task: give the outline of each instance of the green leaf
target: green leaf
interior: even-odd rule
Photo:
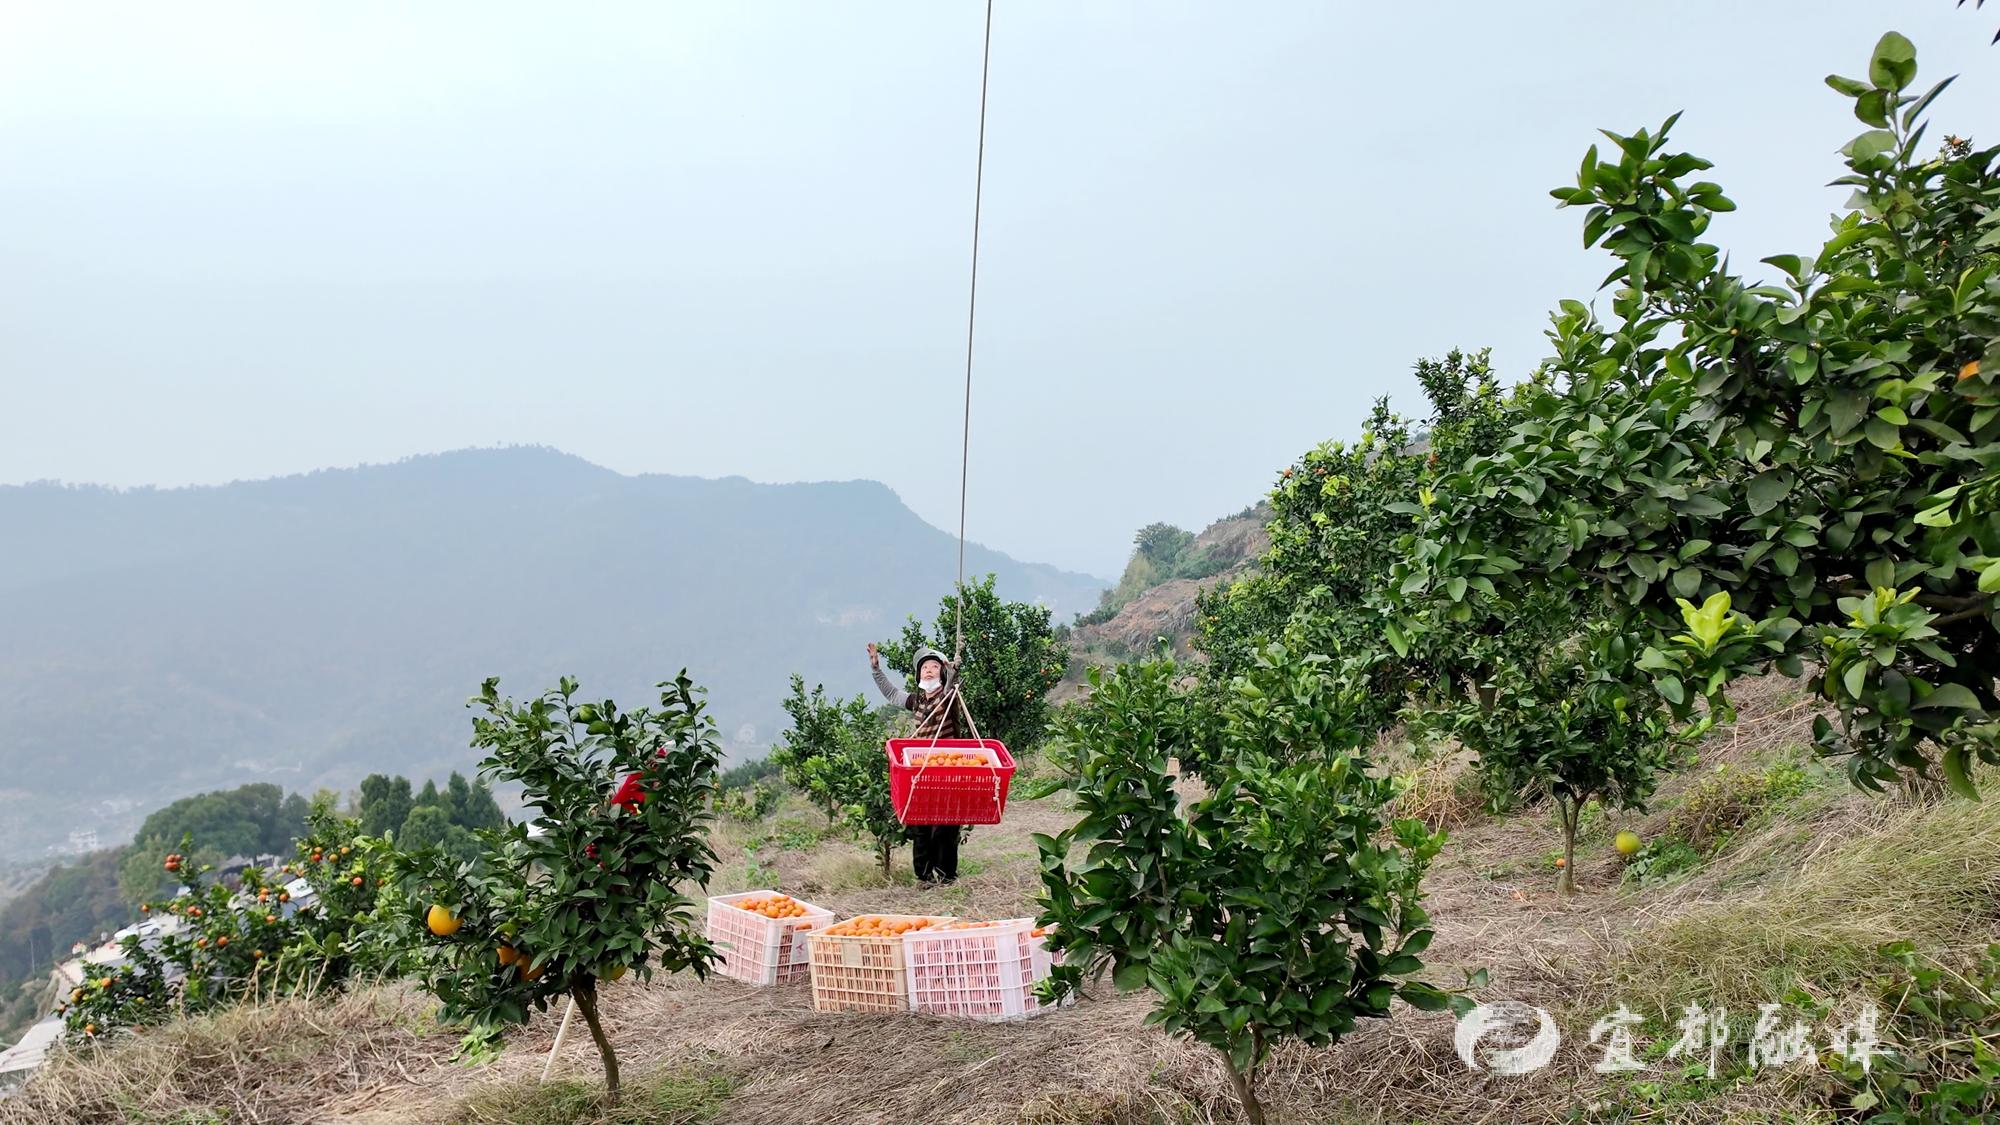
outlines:
[[[1403,987],[1398,994],[1407,1004],[1421,1011],[1443,1011],[1448,1005],[1448,996],[1439,990],[1429,986],[1410,984]]]
[[[1865,123],[1878,128],[1885,128],[1889,125],[1888,110],[1888,95],[1885,91],[1871,89],[1857,99],[1854,110],[1856,117]]]
[[[1947,785],[1962,797],[1973,800],[1979,800],[1978,791],[1969,771],[1970,749],[1964,745],[1955,745],[1945,750],[1941,757],[1941,761]]]
[[[1896,583],[1896,567],[1894,559],[1884,556],[1879,556],[1867,563],[1863,571],[1864,577],[1872,588],[1893,588]]]
[[[1803,261],[1798,255],[1782,254],[1764,258],[1760,260],[1779,269],[1792,279],[1797,282],[1803,277],[1804,269]]]
[[[1847,668],[1843,675],[1842,681],[1850,697],[1859,699],[1865,690],[1869,663],[1864,660],[1857,660]]]
[[[1897,142],[1894,134],[1885,129],[1874,129],[1859,135],[1854,138],[1840,151],[1854,161],[1868,160],[1894,149]]]
[[[1837,75],[1828,75],[1825,79],[1826,84],[1837,91],[1849,97],[1858,97],[1869,92],[1871,88],[1867,83]]]
[[[1757,475],[1749,483],[1745,492],[1752,515],[1761,515],[1773,509],[1788,495],[1793,483],[1791,474],[1782,470],[1775,470]]]
[[[1981,592],[1990,593],[2000,592],[2000,558],[1995,558],[1987,564],[1981,572],[1978,580],[1977,587]]]
[[[1702,575],[1700,570],[1690,567],[1684,567],[1673,572],[1670,582],[1670,587],[1675,595],[1685,598],[1691,597],[1700,590]]]
[[[1143,962],[1130,962],[1115,970],[1113,977],[1114,985],[1122,992],[1132,992],[1146,986],[1148,978],[1148,965]]]
[[[1908,86],[1917,73],[1915,47],[1908,38],[1893,30],[1884,34],[1875,46],[1869,68],[1869,80],[1880,90],[1899,92]]]
[[[1981,710],[1981,705],[1975,694],[1966,686],[1956,683],[1947,683],[1938,686],[1916,706],[1920,708],[1949,708],[1973,710]]]
[[[1391,646],[1399,657],[1407,658],[1409,654],[1409,641],[1403,630],[1394,621],[1390,621],[1385,624],[1385,634]]]
[[[1247,1035],[1237,1040],[1229,1049],[1228,1058],[1232,1069],[1239,1075],[1248,1074],[1255,1061],[1255,1042]]]

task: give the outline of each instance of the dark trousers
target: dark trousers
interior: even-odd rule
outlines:
[[[936,825],[932,826],[914,826],[909,829],[912,845],[914,874],[921,883],[951,883],[958,877],[958,853],[962,826],[954,825]]]

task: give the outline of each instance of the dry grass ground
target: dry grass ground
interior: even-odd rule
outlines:
[[[1481,965],[1492,973],[1483,999],[1521,999],[1555,1012],[1565,1041],[1551,1065],[1525,1078],[1470,1072],[1454,1053],[1450,1017],[1404,1010],[1326,1051],[1281,1048],[1265,1076],[1266,1101],[1294,1123],[1712,1122],[1831,1121],[1826,1080],[1813,1070],[1711,1083],[1681,1078],[1677,1067],[1617,1078],[1596,1075],[1588,1028],[1621,1001],[1648,1019],[1641,1038],[1657,1039],[1690,1000],[1746,1012],[1793,989],[1837,1005],[1878,968],[1872,949],[1900,937],[1940,952],[1963,951],[2000,931],[2000,803],[1865,797],[1817,767],[1806,790],[1750,817],[1696,868],[1663,886],[1632,887],[1608,841],[1619,828],[1663,832],[1684,794],[1718,765],[1747,770],[1799,757],[1810,715],[1793,684],[1773,680],[1753,689],[1741,722],[1716,734],[1647,814],[1601,814],[1585,827],[1576,899],[1554,895],[1554,828],[1539,809],[1496,820],[1463,809],[1452,767],[1439,767],[1420,805],[1457,825],[1428,885],[1439,935],[1426,959],[1441,984]],[[1141,1027],[1145,998],[1101,995],[1025,1024],[988,1025],[923,1018],[815,1015],[804,985],[767,989],[685,978],[609,985],[604,1006],[627,1067],[628,1107],[612,1116],[596,1106],[597,1061],[585,1036],[567,1041],[550,1084],[538,1082],[560,1012],[545,1013],[513,1036],[500,1058],[475,1068],[450,1061],[455,1035],[429,1025],[421,999],[394,985],[320,1005],[275,1004],[151,1032],[118,1049],[61,1057],[17,1100],[0,1104],[0,1123],[169,1122],[528,1125],[709,1121],[750,1125],[804,1122],[1065,1125],[1236,1121],[1226,1081],[1212,1053]],[[774,885],[845,912],[912,911],[998,917],[1030,913],[1037,873],[1030,833],[1062,828],[1066,809],[1050,801],[1015,803],[1004,827],[977,830],[965,846],[961,884],[938,893],[878,875],[859,844],[821,834],[823,815],[790,806],[757,826],[727,827],[715,890]]]

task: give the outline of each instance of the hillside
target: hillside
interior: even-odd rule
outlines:
[[[593,694],[634,700],[685,665],[704,686],[732,754],[760,752],[776,734],[787,676],[795,671],[847,691],[867,686],[862,644],[889,636],[909,613],[930,613],[953,579],[954,538],[918,519],[887,487],[871,482],[765,485],[744,480],[622,475],[545,448],[463,451],[381,465],[215,487],[123,490],[48,485],[0,488],[0,707],[10,718],[0,749],[0,857],[36,854],[87,828],[108,844],[128,834],[148,810],[182,794],[264,779],[299,792],[352,785],[374,769],[434,777],[473,765],[462,702],[491,674],[513,693],[536,693],[570,672]],[[1003,597],[1045,603],[1064,618],[1095,603],[1101,582],[972,547],[968,571],[996,573]]]
[[[1058,698],[1072,697],[1082,688],[1081,672],[1092,665],[1108,665],[1147,653],[1164,637],[1179,652],[1194,633],[1195,600],[1199,592],[1242,576],[1255,567],[1271,543],[1265,526],[1271,515],[1267,504],[1259,503],[1239,514],[1218,520],[1176,547],[1176,562],[1183,564],[1164,573],[1148,559],[1145,542],[1136,547],[1118,586],[1105,594],[1098,611],[1079,622],[1069,637],[1075,659],[1070,676],[1059,690]],[[1176,568],[1200,577],[1171,576]]]
[[[1482,1000],[1520,999],[1550,1010],[1563,1040],[1549,1066],[1521,1078],[1470,1073],[1454,1054],[1452,1017],[1402,1008],[1327,1050],[1282,1047],[1263,1080],[1288,1122],[1721,1122],[1831,1121],[1840,1087],[1810,1063],[1762,1074],[1741,1065],[1759,1002],[1817,1003],[1817,1042],[1876,988],[1879,942],[1906,937],[1922,952],[1961,954],[1989,939],[2000,912],[2000,803],[1862,794],[1805,750],[1813,713],[1795,682],[1774,678],[1744,690],[1741,721],[1720,731],[1669,781],[1649,814],[1595,814],[1580,852],[1578,897],[1566,901],[1553,893],[1553,829],[1545,808],[1490,818],[1468,801],[1462,762],[1409,768],[1416,789],[1403,810],[1449,826],[1453,835],[1427,883],[1439,938],[1425,958],[1431,978],[1448,984],[1463,966],[1492,970]],[[625,1051],[630,1113],[606,1119],[590,1108],[600,1079],[588,1040],[568,1039],[549,1085],[537,1084],[561,1013],[539,1015],[491,1064],[469,1067],[450,1058],[458,1037],[425,1018],[431,1003],[398,984],[312,1005],[290,1000],[169,1026],[108,1052],[60,1059],[0,1111],[0,1123],[204,1120],[382,1125],[409,1120],[524,1125],[651,1121],[768,1125],[806,1120],[940,1125],[1014,1121],[1042,1125],[1237,1120],[1215,1054],[1141,1025],[1149,1001],[1102,987],[1074,1007],[1021,1024],[977,1024],[914,1016],[816,1015],[805,984],[766,989],[684,976],[610,986],[604,1005]],[[885,885],[858,843],[823,833],[819,814],[790,802],[761,823],[728,826],[713,892],[778,885],[844,913],[926,910],[999,917],[1030,912],[1038,881],[1031,831],[1055,831],[1074,816],[1060,799],[1014,802],[1004,825],[974,831],[958,886],[927,894],[907,883],[907,854]],[[1738,1035],[1716,1080],[1661,1058],[1685,1002],[1728,1006]],[[1636,1032],[1644,1074],[1598,1075],[1590,1026],[1622,1002],[1647,1021]],[[1622,827],[1664,845],[1707,836],[1697,855],[1673,870],[1629,867],[1609,846]]]

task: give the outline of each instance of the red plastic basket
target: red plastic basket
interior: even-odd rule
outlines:
[[[900,822],[906,825],[967,825],[1000,823],[1016,765],[1006,747],[998,739],[889,739],[884,747],[889,760],[892,806]],[[908,756],[935,753],[972,754],[988,758],[991,764],[977,766],[911,765]]]

